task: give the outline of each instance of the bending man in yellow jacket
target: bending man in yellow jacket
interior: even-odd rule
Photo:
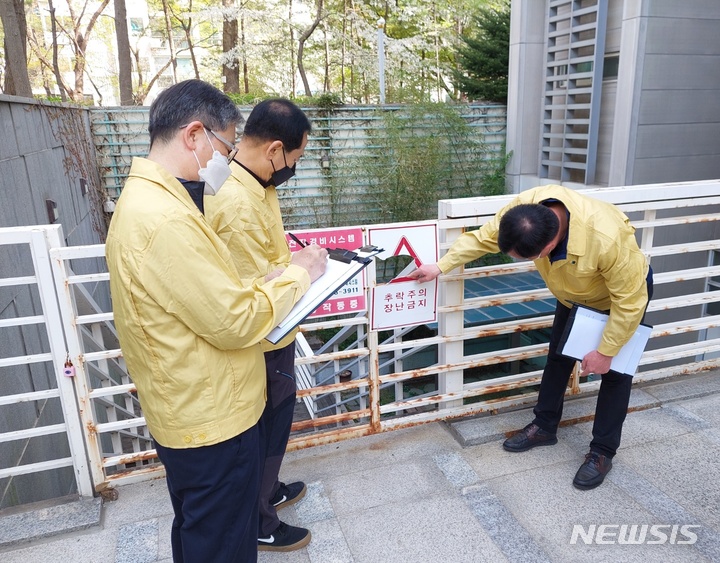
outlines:
[[[296,163],[303,155],[311,125],[303,111],[287,99],[268,99],[255,106],[247,120],[234,162],[230,164],[232,174],[217,196],[208,201],[207,216],[212,227],[227,245],[238,271],[245,277],[257,279],[258,283],[271,279],[291,261],[291,255],[286,239],[276,188],[294,175]],[[265,452],[259,499],[258,549],[265,551],[288,551],[300,549],[310,542],[310,530],[281,522],[277,514],[278,509],[296,502],[306,494],[306,484],[300,481],[285,484],[279,480],[279,472],[289,438],[296,399],[296,385],[294,377],[296,329],[274,346],[265,340],[263,345],[267,383],[267,403],[262,416]]]
[[[652,271],[638,246],[629,219],[613,205],[585,196],[561,186],[549,185],[525,191],[478,230],[461,235],[437,264],[423,265],[410,276],[422,281],[427,281],[488,253],[502,252],[514,258],[533,260],[538,271],[557,300],[546,365],[543,374],[533,422],[502,444],[507,451],[520,452],[539,446],[557,444],[556,432],[562,415],[564,395],[575,361],[559,354],[557,349],[573,302],[609,312],[609,318],[598,349],[587,354],[582,362],[582,374],[603,374],[597,402],[590,450],[572,482],[578,489],[591,489],[602,483],[620,444],[622,426],[627,412],[632,382],[632,377],[610,371],[611,360],[631,337],[641,321],[652,293]]]
[[[324,271],[328,253],[317,246],[309,247],[272,280],[252,284],[241,280],[226,246],[209,225],[203,213],[204,195],[214,195],[230,174],[227,161],[234,155],[235,128],[241,117],[232,100],[212,86],[196,79],[175,84],[161,93],[151,107],[149,116],[150,150],[148,158],[135,158],[111,222],[106,247],[115,322],[127,368],[137,388],[146,421],[164,468],[175,515],[171,535],[174,562],[251,562],[257,560],[257,506],[261,448],[258,422],[265,405],[265,372],[260,343]]]

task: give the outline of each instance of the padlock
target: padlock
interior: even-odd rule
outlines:
[[[74,365],[72,363],[68,357],[65,363],[63,371],[63,375],[67,377],[74,377],[76,374]]]

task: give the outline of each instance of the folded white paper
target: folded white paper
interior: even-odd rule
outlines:
[[[560,342],[559,349],[561,354],[581,361],[585,355],[599,347],[608,318],[608,314],[580,305],[573,305],[568,322]],[[611,365],[611,370],[631,376],[635,374],[640,360],[652,331],[652,327],[641,323],[631,338],[613,359]]]

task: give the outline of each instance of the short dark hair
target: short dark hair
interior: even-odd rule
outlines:
[[[201,121],[204,126],[216,131],[223,131],[233,124],[238,124],[242,122],[242,117],[237,107],[229,97],[213,86],[201,80],[191,79],[172,85],[159,94],[150,107],[149,116],[149,125],[150,141],[151,147],[156,141],[165,142],[170,141],[176,134],[179,128],[193,121]]]
[[[501,252],[506,253],[513,251],[522,258],[536,258],[542,251],[556,236],[560,227],[558,218],[551,209],[541,204],[520,204],[507,211],[501,219],[499,227],[498,244]]]
[[[279,140],[283,143],[285,150],[289,152],[300,148],[305,134],[311,132],[311,124],[307,117],[299,107],[289,100],[282,98],[271,98],[258,103],[251,112],[245,124],[243,135],[247,137],[264,141],[272,141]]]

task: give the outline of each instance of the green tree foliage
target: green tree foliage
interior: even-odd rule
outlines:
[[[456,86],[471,99],[503,103],[507,102],[510,22],[510,6],[506,3],[498,7],[487,7],[482,9],[474,19],[477,29],[462,38],[464,45],[459,49],[457,61],[460,69],[453,72]]]
[[[504,194],[504,169],[506,161],[485,144],[460,113],[460,107],[446,104],[414,104],[397,111],[385,111],[380,114],[384,126],[373,129],[369,134],[371,151],[360,163],[360,172],[369,186],[368,193],[371,200],[367,205],[369,209],[377,204],[376,216],[383,221],[410,221],[427,219],[437,215],[437,199]],[[477,170],[481,170],[482,182],[477,182]]]
[[[152,99],[160,89],[184,79],[198,77],[215,84],[233,92],[254,98],[266,95],[315,97],[330,94],[338,95],[342,102],[373,104],[379,102],[379,78],[378,27],[383,20],[385,100],[388,104],[459,100],[460,92],[453,79],[458,47],[465,44],[461,40],[481,7],[496,6],[508,0],[321,0],[148,0],[128,7],[129,30],[128,39],[132,62],[132,80],[123,79],[123,86],[132,86],[133,101],[139,105]],[[31,9],[26,12],[28,27],[28,71],[34,94],[43,89],[48,96],[71,93],[76,100],[92,92],[95,103],[118,103],[117,47],[109,0],[50,0],[57,9],[54,18],[45,6],[46,0],[23,0]],[[84,6],[97,8],[93,15]],[[310,29],[314,31],[303,39],[303,33]],[[57,34],[52,34],[52,23],[57,26]]]

